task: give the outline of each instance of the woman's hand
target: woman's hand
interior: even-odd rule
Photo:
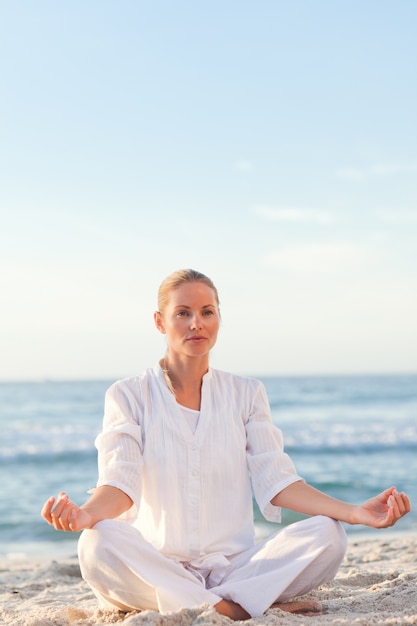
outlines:
[[[78,506],[70,500],[68,495],[61,492],[56,500],[53,496],[47,500],[41,512],[42,517],[57,530],[73,532],[77,532],[91,527],[94,523],[92,515]]]
[[[404,493],[399,493],[395,487],[391,487],[362,504],[355,507],[354,518],[354,523],[366,525],[375,528],[385,528],[393,526],[398,520],[411,511],[411,505],[408,496]]]
[[[42,509],[41,514],[44,519],[57,530],[61,530],[75,532],[91,528],[100,520],[117,518],[122,514],[130,509],[133,503],[132,499],[126,494],[118,488],[111,486],[104,485],[95,489],[88,501],[80,507],[71,501],[66,493],[61,492],[56,500],[54,497],[49,498]]]

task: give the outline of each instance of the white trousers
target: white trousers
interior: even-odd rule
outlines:
[[[263,541],[240,553],[228,558],[230,564],[222,571],[187,569],[187,565],[165,557],[143,538],[139,531],[127,523],[116,520],[104,520],[80,535],[78,552],[82,575],[97,597],[101,606],[107,608],[117,608],[125,611],[149,609],[166,613],[207,604],[214,606],[222,599],[231,600],[240,605],[253,617],[261,616],[275,601],[283,602],[305,593],[334,578],[344,556],[347,544],[345,531],[339,522],[323,516],[317,516],[289,525]]]

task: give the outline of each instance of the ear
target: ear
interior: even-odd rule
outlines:
[[[159,311],[155,311],[154,314],[154,322],[157,329],[163,334],[166,332],[164,326],[163,327],[162,317]]]

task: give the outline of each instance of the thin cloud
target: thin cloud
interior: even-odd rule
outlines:
[[[297,273],[328,273],[338,271],[354,270],[361,266],[364,261],[369,255],[369,250],[361,246],[345,243],[334,243],[332,244],[314,244],[300,245],[284,247],[267,255],[264,260],[268,266]]]
[[[242,159],[235,162],[235,169],[247,172],[252,171],[253,167],[253,165],[251,161],[243,159]]]
[[[270,221],[306,223],[316,223],[321,224],[330,223],[334,221],[330,213],[310,208],[287,207],[277,208],[269,206],[257,206],[254,210],[256,214]]]
[[[357,168],[341,168],[336,171],[336,176],[339,178],[355,181],[363,180],[365,176],[363,171]]]
[[[388,176],[393,175],[399,173],[412,173],[417,172],[417,163],[413,162],[409,163],[400,163],[382,164],[378,164],[370,168],[370,172],[375,175],[380,176]]]
[[[381,163],[365,168],[358,168],[352,167],[340,168],[336,170],[336,176],[343,179],[355,181],[360,181],[371,176],[385,177],[405,173],[417,173],[417,162],[410,162],[408,163]]]
[[[398,210],[392,209],[380,209],[376,211],[377,217],[386,223],[393,225],[416,224],[417,222],[417,209],[402,209]]]

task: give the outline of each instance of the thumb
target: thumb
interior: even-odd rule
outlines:
[[[78,516],[78,512],[76,508],[74,506],[71,511],[69,517],[69,526],[72,531],[76,531],[77,529]]]

